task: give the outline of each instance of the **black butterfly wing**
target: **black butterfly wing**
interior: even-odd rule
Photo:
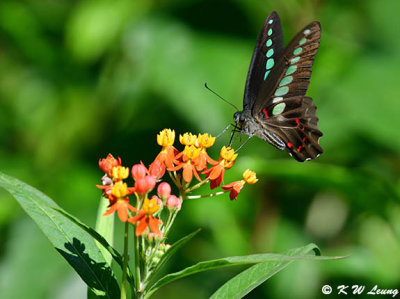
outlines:
[[[297,97],[291,97],[274,103],[263,109],[260,115],[256,118],[265,131],[272,133],[285,143],[286,147],[284,149],[288,151],[292,157],[301,162],[308,160],[314,159],[324,152],[319,143],[319,139],[323,133],[317,128],[318,119],[316,115],[316,108],[311,98],[303,96]]]
[[[279,15],[274,11],[267,18],[259,34],[248,72],[243,103],[243,110],[252,110],[254,104],[261,88],[272,69],[277,59],[283,54],[284,48],[282,30]]]
[[[266,130],[271,132],[285,143],[287,151],[298,161],[303,161],[315,158],[320,155],[323,151],[319,144],[319,139],[322,135],[317,126],[318,119],[315,113],[316,109],[311,98],[305,96],[309,83],[312,70],[313,61],[319,47],[321,30],[319,22],[313,22],[306,27],[296,35],[284,51],[283,55],[276,60],[276,66],[272,69],[266,84],[262,85],[253,107],[252,114],[259,124]]]

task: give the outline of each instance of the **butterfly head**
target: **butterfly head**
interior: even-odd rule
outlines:
[[[243,112],[238,112],[240,111],[236,112],[235,112],[234,116],[234,120],[236,124],[241,125],[242,125],[242,124],[245,120],[245,115],[244,117]]]

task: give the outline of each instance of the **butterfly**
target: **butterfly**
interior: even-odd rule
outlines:
[[[310,80],[313,61],[319,47],[320,42],[321,28],[319,22],[313,22],[300,31],[291,41],[286,48],[284,48],[281,24],[278,12],[272,12],[266,20],[258,37],[248,73],[245,88],[243,103],[243,111],[234,113],[234,120],[236,124],[236,131],[249,135],[249,139],[254,136],[261,138],[280,150],[286,150],[292,157],[301,162],[317,158],[324,151],[319,144],[319,140],[322,134],[317,125],[318,120],[312,98],[305,96]]]

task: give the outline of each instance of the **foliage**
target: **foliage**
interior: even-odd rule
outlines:
[[[94,226],[93,206],[97,204],[97,192],[91,187],[98,183],[98,172],[92,168],[98,157],[113,152],[132,164],[140,161],[128,161],[140,156],[147,165],[156,152],[139,147],[137,141],[152,144],[154,133],[165,127],[185,128],[217,134],[232,118],[233,111],[203,88],[204,82],[237,105],[241,104],[245,78],[256,36],[266,16],[274,9],[280,13],[285,37],[290,37],[309,21],[318,20],[322,25],[321,47],[316,57],[308,94],[315,99],[325,153],[315,161],[300,165],[261,141],[252,139],[245,147],[238,165],[253,168],[264,183],[251,190],[243,190],[241,200],[227,206],[224,200],[206,199],[201,203],[194,201],[183,210],[175,240],[201,226],[204,232],[178,252],[179,256],[166,265],[169,272],[178,271],[175,260],[186,265],[223,256],[263,252],[278,252],[314,241],[329,255],[351,254],[351,258],[335,263],[307,263],[307,281],[299,280],[304,270],[302,263],[296,263],[263,286],[256,289],[256,295],[277,298],[300,297],[319,298],[322,285],[329,283],[380,285],[387,288],[398,286],[400,282],[399,236],[400,144],[397,131],[400,126],[397,78],[400,51],[398,1],[312,1],[308,0],[270,1],[112,1],[5,1],[0,2],[0,32],[2,48],[0,59],[0,170],[28,182],[52,197],[65,209]],[[0,293],[3,298],[54,298],[53,287],[68,294],[79,281],[48,244],[7,193],[0,190]],[[164,299],[177,292],[195,297],[208,296],[229,275],[237,272],[215,272],[186,278],[165,288]],[[232,177],[241,175],[233,170]],[[289,291],[286,282],[292,281]]]

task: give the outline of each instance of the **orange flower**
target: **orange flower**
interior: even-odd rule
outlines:
[[[197,148],[193,145],[189,145],[191,146],[186,145],[184,151],[177,155],[177,158],[180,158],[182,155],[182,162],[177,161],[180,163],[176,166],[171,168],[168,168],[169,171],[176,171],[183,168],[183,172],[182,175],[185,182],[190,183],[193,178],[193,174],[200,182],[201,180],[196,170],[196,166],[195,162],[200,153],[200,149]]]
[[[219,186],[224,180],[224,173],[225,169],[228,169],[232,167],[238,155],[239,154],[235,154],[234,149],[229,148],[224,146],[221,150],[220,153],[219,162],[215,165],[209,169],[203,172],[203,174],[207,174],[207,176],[206,177],[210,179],[210,185],[211,189],[213,189]]]
[[[134,212],[138,210],[129,204],[129,198],[125,196],[132,194],[134,192],[134,188],[128,188],[126,184],[121,181],[117,181],[114,185],[110,186],[103,186],[107,188],[101,188],[108,191],[106,196],[110,201],[109,209],[102,216],[107,216],[113,214],[116,210],[121,221],[126,222],[128,219],[128,209]]]
[[[164,176],[165,172],[165,165],[161,162],[158,160],[156,160],[150,165],[149,170],[149,174],[154,177],[156,181],[160,180],[160,178]]]
[[[222,186],[222,190],[223,189],[227,191],[230,191],[230,199],[232,200],[236,200],[237,198],[237,196],[243,187],[245,183],[244,179],[240,181],[236,181],[226,185]]]
[[[164,130],[160,132],[157,136],[157,143],[161,146],[163,147],[161,151],[157,156],[155,160],[155,161],[159,161],[165,165],[167,167],[173,167],[173,164],[175,156],[178,152],[174,146],[173,145],[175,138],[175,131],[170,129],[164,129]]]
[[[207,162],[210,164],[214,165],[218,163],[218,162],[210,158],[206,151],[207,149],[213,145],[215,141],[215,137],[213,137],[207,133],[203,134],[199,134],[197,138],[196,147],[200,148],[200,152],[199,157],[195,159],[196,169],[197,171],[201,171],[205,169],[207,166]]]
[[[148,226],[153,233],[161,234],[159,227],[162,223],[162,221],[152,215],[157,212],[160,207],[157,203],[157,198],[148,199],[146,196],[143,205],[142,210],[139,211],[137,215],[128,219],[129,222],[134,224],[138,222],[135,232],[136,236],[141,236]]]
[[[99,165],[100,169],[106,173],[108,177],[112,178],[113,177],[112,174],[113,168],[121,165],[121,160],[118,156],[118,159],[115,159],[112,154],[108,154],[108,156],[104,159],[100,159],[99,161]]]
[[[126,198],[114,200],[114,202],[110,201],[109,209],[103,214],[103,216],[107,216],[113,214],[116,210],[118,215],[118,216],[122,222],[126,222],[127,221],[129,216],[128,213],[128,209],[132,211],[133,212],[137,212],[137,209],[129,204],[129,199],[127,196]]]
[[[222,186],[222,190],[223,189],[227,191],[230,191],[230,198],[231,200],[235,199],[236,200],[239,193],[245,184],[245,183],[254,184],[259,180],[256,177],[256,173],[248,169],[243,173],[243,180],[239,181],[236,181],[226,185]]]

